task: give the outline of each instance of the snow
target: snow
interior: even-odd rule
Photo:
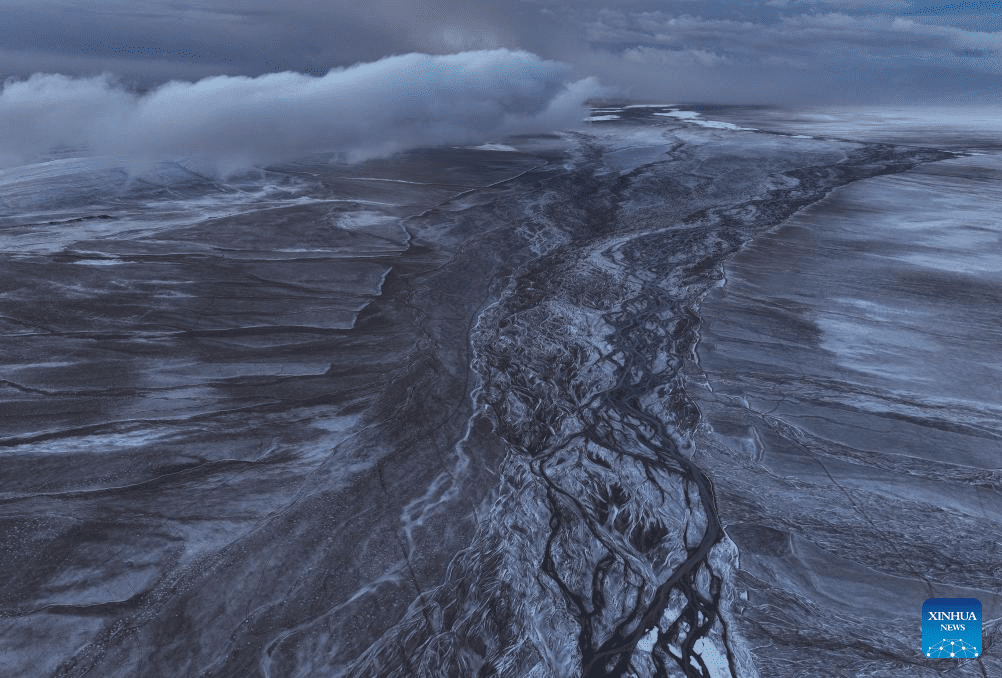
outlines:
[[[485,143],[480,145],[471,147],[474,150],[502,152],[517,152],[518,149],[505,144],[491,143]]]
[[[757,131],[753,128],[747,128],[741,127],[732,123],[717,121],[700,119],[700,113],[691,111],[678,110],[674,110],[669,112],[656,112],[653,114],[657,116],[670,117],[687,121],[703,127],[710,128],[746,131]]]

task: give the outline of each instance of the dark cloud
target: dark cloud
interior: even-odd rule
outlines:
[[[994,3],[891,0],[370,0],[350,3],[344,0],[198,0],[193,2],[104,0],[7,0],[0,25],[0,75],[24,77],[39,71],[93,76],[106,71],[137,87],[150,88],[173,78],[194,80],[211,75],[258,75],[289,70],[321,76],[329,70],[407,53],[445,54],[502,48],[524,50],[572,65],[580,77],[593,73],[630,96],[679,100],[803,103],[954,100],[958,97],[995,102],[1002,85],[1002,25]]]
[[[377,59],[390,54],[412,51],[385,27],[348,11],[320,10],[312,17],[309,3],[254,6],[253,0],[238,7],[221,2],[199,5],[182,5],[162,3],[124,3],[102,0],[92,3],[57,3],[42,1],[6,8],[0,27],[0,43],[9,57],[0,62],[0,72],[24,77],[40,69],[25,70],[23,62],[9,58],[19,53],[44,54],[49,64],[66,66],[55,71],[77,74],[98,74],[109,69],[123,77],[150,85],[162,79],[162,68],[145,69],[145,63],[175,63],[175,77],[186,77],[208,65],[217,74],[258,75],[267,72],[291,70],[321,74],[332,68]],[[131,66],[127,73],[118,69]]]
[[[966,1],[946,3],[935,0],[927,0],[920,2],[905,3],[910,5],[908,14],[925,15],[980,14],[988,12],[997,13],[1002,11],[1002,0],[986,1]]]
[[[623,8],[597,10],[585,24],[590,53],[579,57],[605,80],[623,84],[636,96],[658,96],[676,100],[757,103],[942,102],[946,101],[997,102],[1002,80],[999,54],[1001,33],[906,16],[889,10],[908,9],[911,2],[789,2],[770,0],[758,15],[716,17],[661,9]],[[695,8],[676,5],[675,10]]]

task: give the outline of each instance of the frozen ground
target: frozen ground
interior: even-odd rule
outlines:
[[[988,623],[984,657],[955,663],[921,658],[918,614],[926,596],[978,596],[989,619],[999,618],[999,301],[999,157],[978,131],[885,129],[900,145],[851,141],[874,136],[874,126],[748,109],[608,105],[574,133],[500,140],[473,148],[428,149],[350,167],[315,158],[223,182],[175,164],[132,176],[109,162],[68,158],[1,172],[0,395],[4,412],[0,442],[0,565],[8,580],[0,596],[0,674],[15,676],[613,676],[992,675],[1000,672],[997,622]]]

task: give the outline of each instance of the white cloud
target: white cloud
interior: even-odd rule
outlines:
[[[123,157],[135,164],[169,158],[200,158],[223,172],[293,158],[319,151],[335,151],[353,159],[384,155],[415,146],[449,143],[477,143],[515,133],[537,131],[573,125],[583,116],[583,101],[602,92],[594,79],[570,81],[567,66],[525,52],[500,49],[439,56],[408,54],[332,71],[319,78],[289,71],[253,77],[216,76],[193,82],[169,82],[142,96],[128,91],[108,76],[81,78],[39,73],[24,81],[8,82],[0,92],[0,156],[8,165],[46,152],[56,145],[82,146],[97,154]]]

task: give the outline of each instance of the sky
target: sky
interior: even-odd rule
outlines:
[[[201,115],[198,131],[182,125],[148,153],[156,154],[187,135],[190,140],[175,147],[184,153],[214,138],[240,102],[254,98],[257,112],[243,115],[247,133],[291,116],[304,129],[313,129],[311,106],[376,113],[372,127],[418,121],[399,139],[364,139],[345,151],[363,157],[434,140],[466,140],[566,123],[578,114],[571,109],[593,96],[653,101],[802,105],[849,104],[994,104],[1002,101],[1002,1],[842,0],[286,0],[0,0],[0,78],[7,82],[0,94],[0,159],[28,155],[60,132],[58,142],[140,152],[108,131],[114,127],[137,139],[150,134],[153,119],[166,118],[203,95],[217,100],[194,108]],[[409,78],[416,67],[436,84],[440,107],[419,102]],[[415,134],[422,124],[444,119],[436,134]],[[343,104],[340,88],[353,92],[356,108]],[[332,143],[363,131],[346,129],[331,136]],[[292,143],[295,132],[287,129],[276,142]],[[490,108],[487,122],[472,119]]]
[[[322,75],[335,68],[411,52],[441,54],[496,48],[527,51],[575,66],[582,76],[595,75],[632,96],[743,103],[950,100],[957,96],[991,100],[1002,90],[1002,2],[878,0],[807,1],[803,0],[364,0],[195,0],[0,0],[0,76],[25,76],[38,72],[80,75],[110,72],[135,86],[146,87],[171,79],[195,80],[212,75],[250,75],[286,71]]]

